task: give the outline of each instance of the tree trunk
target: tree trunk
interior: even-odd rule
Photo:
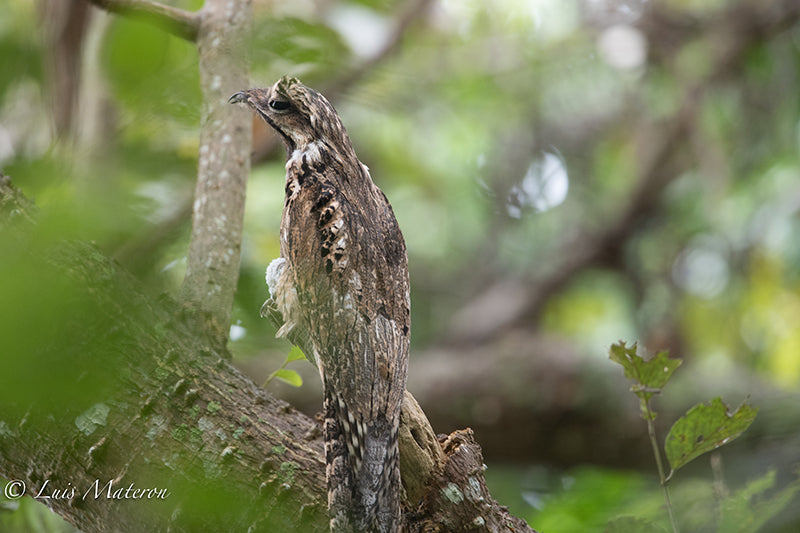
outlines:
[[[227,105],[229,95],[249,87],[249,56],[247,52],[252,14],[251,0],[207,0],[201,12],[201,22],[196,41],[199,55],[199,66],[203,98],[198,165],[198,176],[193,207],[192,229],[185,277],[181,292],[181,299],[203,315],[205,329],[211,331],[222,346],[227,342],[231,311],[238,279],[247,178],[250,167],[251,121],[246,111]]]
[[[5,486],[36,498],[83,531],[327,531],[323,448],[319,424],[256,386],[225,360],[230,356],[182,317],[182,307],[169,298],[152,299],[140,284],[88,244],[72,242],[31,248],[47,239],[39,225],[30,224],[32,207],[4,176],[0,181],[0,242],[5,253],[1,275],[22,285],[20,291],[7,291],[4,308],[18,311],[0,326],[5,349],[0,387],[0,476],[19,483]],[[531,531],[523,521],[512,517],[491,498],[483,480],[483,459],[469,429],[438,440],[410,394],[405,401],[401,426],[401,469],[406,491],[407,530],[412,531]]]

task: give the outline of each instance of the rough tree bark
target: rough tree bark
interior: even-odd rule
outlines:
[[[60,244],[41,256],[27,247],[38,240],[36,229],[18,220],[29,220],[31,207],[5,178],[0,178],[0,233],[5,267],[53,288],[53,297],[43,299],[43,314],[55,307],[70,318],[51,323],[39,319],[29,352],[11,354],[0,380],[0,475],[25,483],[27,495],[43,494],[38,499],[85,531],[170,531],[325,530],[324,465],[318,424],[261,390],[231,366],[218,338],[226,331],[230,305],[212,309],[212,339],[198,333],[196,322],[185,319],[183,307],[169,298],[153,299],[138,283],[88,244]],[[408,497],[408,529],[412,531],[530,531],[522,521],[512,518],[492,500],[483,482],[481,454],[468,429],[437,440],[415,402],[409,398],[404,407],[401,448],[402,471]],[[215,37],[236,37],[213,25],[233,22],[220,2],[211,2],[197,15],[149,2],[129,0],[92,0],[112,11],[145,18],[186,39],[204,41],[209,58],[203,78],[205,98],[227,97],[227,79],[215,82]],[[725,40],[710,81],[740,60],[747,45],[798,19],[800,11],[796,1],[784,0],[719,24]],[[202,113],[209,131],[206,185],[198,185],[198,196],[224,193],[222,172],[237,167],[246,175],[247,156],[228,151],[212,154],[211,150],[224,150],[224,135],[249,134],[249,117],[242,111],[242,127],[215,113],[217,101]],[[236,278],[240,229],[215,231],[219,212],[196,212],[195,225],[206,223],[212,235],[219,235],[211,261]],[[184,292],[188,301],[204,300],[214,281],[207,272],[194,279],[199,283]],[[41,397],[41,390],[76,392],[68,401]],[[220,284],[218,302],[232,301],[232,286]],[[146,500],[136,489],[153,489]],[[235,212],[239,204],[234,200],[227,207]],[[194,263],[209,259],[197,254]],[[235,185],[244,194],[244,181]],[[229,211],[226,222],[236,222]]]
[[[226,361],[228,355],[182,318],[181,306],[169,298],[151,299],[137,281],[87,243],[58,244],[44,256],[27,250],[30,242],[38,242],[30,204],[4,177],[0,178],[0,233],[12,267],[17,263],[33,279],[60,280],[53,297],[61,305],[82,315],[62,327],[44,323],[34,353],[12,354],[15,359],[41,361],[45,366],[60,365],[58,379],[66,391],[86,386],[85,394],[63,401],[42,401],[37,387],[41,378],[27,365],[8,365],[0,381],[0,391],[32,391],[28,394],[6,393],[0,403],[0,476],[25,483],[26,491],[83,531],[323,531],[327,529],[323,450],[319,424],[256,386]],[[492,500],[483,478],[483,459],[469,429],[437,439],[417,403],[407,395],[401,422],[401,471],[406,491],[407,527],[408,531],[533,531],[522,521]]]
[[[197,40],[201,84],[203,99],[197,184],[193,209],[192,230],[187,261],[187,270],[181,292],[182,299],[205,315],[205,329],[211,331],[223,344],[227,341],[230,316],[238,278],[247,176],[249,172],[251,136],[250,117],[241,109],[233,111],[227,105],[227,96],[249,85],[249,62],[248,45],[252,8],[250,0],[207,0],[202,10]]]
[[[227,105],[227,96],[250,85],[248,43],[251,31],[252,13],[252,0],[207,0],[200,11],[193,13],[146,0],[88,0],[100,8],[155,24],[176,36],[195,43],[198,49],[201,90],[203,95],[197,181],[192,212],[192,227],[185,278],[181,290],[181,299],[193,312],[193,316],[221,347],[227,342],[231,311],[238,279],[247,177],[250,169],[251,118],[247,112]]]
[[[37,398],[43,386],[31,366],[9,364],[0,378],[0,389],[13,392],[0,401],[0,475],[16,481],[11,491],[24,490],[84,531],[322,531],[327,529],[323,452],[318,424],[260,389],[225,361],[231,357],[224,347],[238,271],[246,176],[249,166],[250,116],[245,112],[223,106],[228,95],[247,85],[246,41],[249,34],[250,0],[209,0],[198,14],[143,0],[90,0],[108,11],[143,19],[198,45],[204,101],[197,186],[187,272],[182,291],[183,306],[168,298],[154,299],[130,276],[88,244],[72,243],[30,251],[26,243],[37,238],[35,226],[5,221],[30,218],[31,207],[4,176],[0,181],[0,233],[12,272],[23,272],[32,279],[57,280],[42,293],[54,295],[44,306],[66,307],[77,317],[54,325],[39,321],[31,352],[11,354],[13,361],[39,360],[54,381],[52,393],[68,390],[70,397],[59,402]],[[404,406],[401,431],[401,457],[408,531],[532,531],[492,500],[484,481],[482,457],[469,429],[438,440],[415,400],[408,394]]]

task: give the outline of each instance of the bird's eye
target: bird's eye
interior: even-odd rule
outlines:
[[[290,103],[287,101],[272,99],[274,100],[270,100],[268,104],[270,108],[276,111],[281,111],[286,110],[290,107]]]

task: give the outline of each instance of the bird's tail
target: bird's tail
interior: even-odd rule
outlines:
[[[328,486],[328,501],[332,533],[354,532],[385,533],[399,532],[401,519],[398,438],[399,420],[378,419],[369,423],[359,420],[347,411],[343,400],[325,398],[325,426],[326,470]]]

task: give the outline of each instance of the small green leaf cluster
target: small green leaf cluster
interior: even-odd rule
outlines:
[[[743,403],[737,410],[732,413],[718,396],[712,400],[710,405],[700,404],[693,407],[682,417],[674,423],[665,441],[665,452],[671,468],[668,480],[675,471],[699,456],[715,449],[733,440],[743,433],[752,423],[755,419],[758,409]]]
[[[288,364],[294,361],[306,359],[305,355],[299,347],[293,345],[286,358],[280,367],[269,375],[263,386],[266,387],[269,383],[275,379],[277,379],[294,387],[301,387],[303,383],[302,378],[299,373],[294,370],[285,368]]]
[[[663,449],[670,468],[669,473],[665,475],[660,448],[656,438],[654,422],[657,414],[651,407],[650,402],[653,396],[660,393],[681,363],[679,359],[671,359],[665,350],[646,360],[637,354],[637,343],[630,346],[621,341],[611,346],[609,358],[623,367],[625,376],[631,383],[631,390],[640,400],[640,411],[647,424],[652,447],[673,531],[678,533],[678,526],[674,516],[667,485],[676,471],[701,455],[714,450],[740,436],[755,420],[758,409],[745,403],[735,410],[731,410],[719,397],[712,399],[709,405],[699,404],[692,407],[674,423],[665,440]],[[608,532],[638,531],[661,531],[657,526],[645,524],[640,519],[626,517],[610,522]]]
[[[712,399],[710,405],[698,404],[688,410],[686,414],[673,424],[665,441],[665,453],[671,469],[665,481],[672,477],[675,471],[701,455],[714,450],[740,436],[754,421],[758,410],[745,403],[734,411],[724,404],[720,397]],[[637,343],[629,347],[623,342],[612,345],[609,358],[624,367],[625,376],[632,382],[631,391],[640,398],[642,418],[649,421],[655,420],[657,413],[650,407],[649,403],[653,395],[660,393],[682,361],[669,358],[668,353],[663,350],[647,361],[637,354]]]
[[[681,364],[681,359],[670,359],[667,352],[659,352],[651,359],[646,361],[636,353],[637,344],[627,348],[625,343],[621,342],[611,346],[609,358],[624,367],[625,378],[632,382],[631,391],[642,401],[642,409],[641,413],[645,420],[655,420],[656,413],[649,409],[648,403],[654,394],[658,394],[671,377],[673,373]]]

